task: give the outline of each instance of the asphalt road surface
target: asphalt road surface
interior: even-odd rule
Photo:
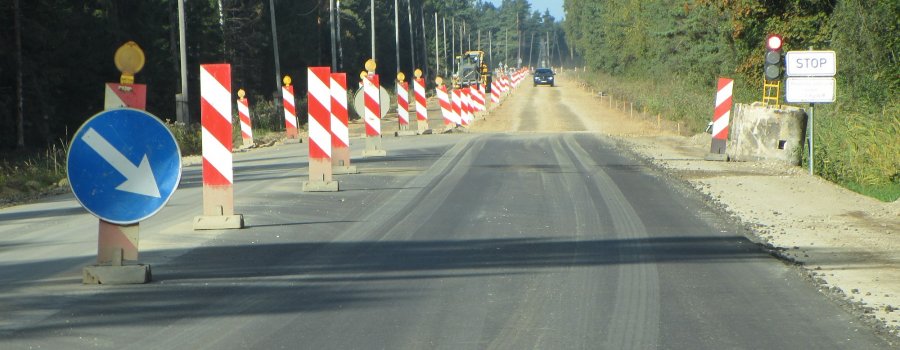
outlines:
[[[186,166],[181,186],[165,209],[141,224],[141,262],[152,265],[152,283],[126,286],[80,285],[81,269],[95,259],[97,221],[66,194],[37,203],[0,210],[0,349],[688,349],[878,349],[891,347],[851,314],[825,298],[795,271],[745,238],[744,230],[707,205],[701,196],[673,181],[597,133],[544,133],[450,134],[385,139],[386,158],[353,158],[361,174],[338,176],[340,193],[304,193],[299,189],[306,178],[306,144],[284,145],[235,154],[235,211],[244,214],[247,227],[241,230],[192,231],[191,219],[202,212],[200,167]],[[538,101],[566,88],[532,88],[526,85],[517,93]]]

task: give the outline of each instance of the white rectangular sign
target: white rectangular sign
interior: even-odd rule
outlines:
[[[785,101],[791,103],[830,103],[835,101],[836,83],[834,77],[789,77],[786,79],[785,92]]]
[[[834,51],[790,51],[786,53],[785,62],[786,70],[785,75],[789,77],[808,76],[830,77],[836,75],[836,55]]]

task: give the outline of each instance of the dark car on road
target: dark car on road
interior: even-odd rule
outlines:
[[[534,86],[541,85],[548,85],[552,87],[554,86],[554,73],[551,69],[547,68],[540,68],[535,70],[533,77]]]

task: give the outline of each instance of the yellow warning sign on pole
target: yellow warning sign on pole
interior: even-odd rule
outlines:
[[[119,82],[124,85],[130,85],[134,84],[134,75],[141,70],[145,63],[145,57],[141,48],[133,41],[129,41],[118,48],[114,55],[114,61],[117,68],[122,74]]]

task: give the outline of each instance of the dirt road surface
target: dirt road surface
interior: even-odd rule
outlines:
[[[598,96],[568,74],[560,74],[556,87],[532,87],[527,78],[517,91],[477,122],[471,131],[510,133],[535,132],[589,132],[603,134],[617,140],[623,148],[634,152],[704,194],[712,206],[720,208],[723,214],[735,217],[751,229],[754,241],[769,247],[773,254],[798,267],[799,273],[817,286],[824,296],[855,310],[864,322],[878,328],[889,337],[900,337],[900,206],[900,201],[885,203],[855,193],[809,174],[806,169],[779,163],[763,162],[716,162],[703,160],[711,142],[708,134],[690,136],[680,135],[678,126],[634,113],[614,96],[612,109],[609,96]]]

